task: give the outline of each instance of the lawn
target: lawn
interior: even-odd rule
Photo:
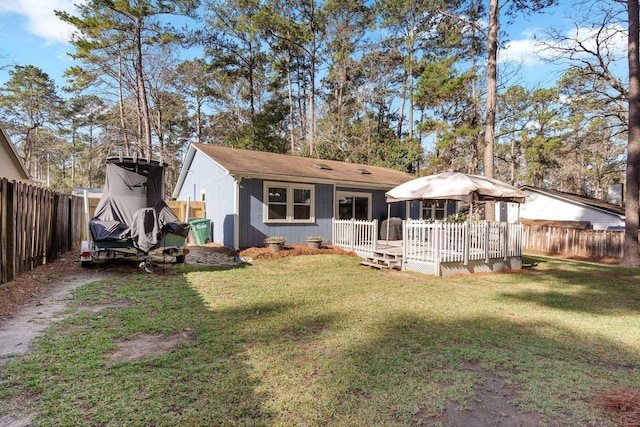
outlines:
[[[358,258],[334,255],[287,257],[230,268],[177,267],[154,275],[132,274],[87,285],[75,291],[67,317],[50,328],[29,354],[0,367],[0,412],[19,411],[33,414],[32,425],[78,425],[379,426],[454,425],[467,414],[479,425],[490,425],[492,416],[513,420],[511,425],[616,425],[599,404],[602,393],[627,387],[640,390],[640,270],[540,257],[526,257],[524,272],[440,278],[405,272],[371,270],[357,266]],[[126,355],[124,344],[160,338],[175,345],[139,346],[136,356]],[[489,401],[494,398],[500,401],[494,408]]]

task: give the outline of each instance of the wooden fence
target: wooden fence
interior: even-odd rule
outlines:
[[[186,221],[192,218],[205,218],[205,203],[201,201],[167,201],[168,206],[171,208],[181,221]],[[187,207],[188,204],[189,210],[189,214],[185,215]]]
[[[574,256],[589,258],[622,258],[623,254],[624,231],[594,230],[589,230],[547,226],[524,225],[523,245],[525,251],[551,255]]]
[[[21,182],[12,181],[2,178],[0,182],[0,283],[9,282],[19,275],[32,270],[38,266],[54,260],[61,254],[80,244],[82,237],[82,222],[77,222],[78,212],[82,212],[82,199],[58,193]]]

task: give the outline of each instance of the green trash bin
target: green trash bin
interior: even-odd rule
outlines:
[[[211,221],[208,219],[193,219],[189,221],[195,242],[195,244],[200,245],[211,242]]]

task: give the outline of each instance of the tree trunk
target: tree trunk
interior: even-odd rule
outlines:
[[[196,124],[196,143],[200,144],[202,141],[202,106],[203,102],[202,98],[198,95],[196,95],[196,110],[195,114]]]
[[[628,41],[629,87],[629,100],[628,140],[626,172],[625,209],[625,221],[624,254],[620,264],[628,266],[640,266],[639,244],[638,239],[640,206],[639,205],[640,189],[639,185],[640,174],[640,95],[639,30],[638,0],[628,0],[628,12],[629,18]]]
[[[471,64],[471,68],[473,72],[473,76],[471,82],[472,113],[471,126],[474,129],[479,126],[481,120],[479,116],[479,100],[477,88],[476,65],[475,66],[476,59],[475,54],[475,50],[472,50]],[[468,167],[468,171],[473,174],[478,174],[479,160],[479,148],[481,145],[481,138],[479,133],[472,136],[471,159]]]
[[[309,152],[312,156],[314,151],[315,123],[315,60],[316,62],[315,53],[315,47],[310,59],[310,75],[309,106],[309,119],[308,128]]]
[[[123,83],[122,78],[123,73],[122,70],[122,53],[119,53],[118,74],[118,103],[120,124],[121,128],[121,132],[123,139],[122,143],[123,143],[125,150],[125,156],[130,156],[130,149],[126,127],[125,113],[124,108]]]
[[[402,130],[404,118],[404,113],[406,96],[407,90],[406,85],[407,87],[407,72],[406,67],[403,74],[402,86],[401,101],[398,120],[397,127],[397,136],[399,140],[402,138]]]
[[[494,145],[497,87],[497,50],[499,26],[499,15],[498,0],[490,0],[489,17],[488,52],[487,75],[487,85],[486,122],[484,140],[485,144],[484,155],[484,175],[489,178],[494,178]],[[487,202],[485,209],[485,218],[488,220],[495,220],[495,204],[491,202]]]
[[[288,88],[289,110],[289,125],[291,152],[292,156],[296,154],[295,147],[295,134],[294,111],[294,107],[293,92],[291,72],[291,67],[290,56],[287,62],[287,84]]]
[[[413,67],[414,55],[414,51],[413,47],[414,43],[413,37],[414,38],[413,32],[412,30],[411,50],[410,54],[409,73],[409,82],[408,95],[409,101],[408,124],[408,137],[410,141],[413,137],[413,132],[414,120],[413,115],[414,81],[413,75],[414,71]]]
[[[142,122],[143,139],[146,157],[151,160],[152,154],[151,119],[150,121],[149,107],[145,85],[143,65],[142,42],[142,22],[140,18],[136,23],[136,77],[138,88],[139,103]]]

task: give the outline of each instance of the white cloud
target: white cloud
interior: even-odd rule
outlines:
[[[627,35],[626,30],[622,28],[619,24],[613,24],[603,29],[597,28],[579,27],[566,34],[567,40],[563,43],[563,47],[575,47],[578,40],[588,51],[597,51],[599,44],[600,51],[609,55],[613,58],[626,58],[627,54]]]
[[[0,0],[0,14],[5,13],[12,13],[24,16],[26,18],[27,30],[33,34],[43,38],[49,44],[62,42],[67,43],[73,30],[70,26],[63,22],[55,15],[54,10],[61,10],[70,12],[74,12],[75,8],[74,4],[77,0]]]
[[[533,66],[541,64],[543,62],[539,54],[539,43],[533,39],[522,39],[520,40],[514,40],[507,43],[504,48],[499,50],[498,55],[498,60],[500,63],[511,62],[521,64],[525,66]]]
[[[530,67],[539,65],[549,61],[558,60],[568,52],[572,50],[574,59],[590,57],[583,50],[596,51],[599,42],[601,52],[612,59],[626,58],[627,38],[625,31],[618,25],[612,25],[603,29],[597,28],[577,27],[565,32],[561,41],[550,39],[544,30],[530,29],[522,32],[523,39],[509,41],[498,53],[498,61],[502,63],[511,62]],[[577,43],[582,44],[580,48]]]

